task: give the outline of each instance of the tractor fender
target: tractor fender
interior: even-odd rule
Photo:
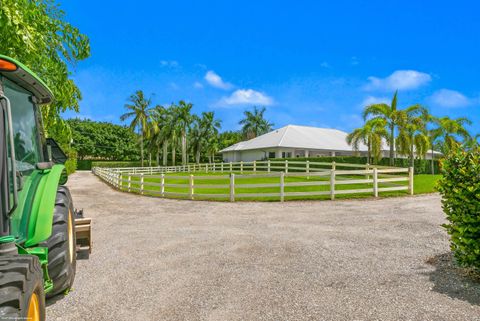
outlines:
[[[42,177],[39,183],[35,194],[27,227],[27,240],[24,245],[26,247],[34,246],[44,241],[49,238],[52,232],[52,227],[53,215],[58,187],[61,179],[65,171],[64,165],[54,165],[50,168],[41,170]]]

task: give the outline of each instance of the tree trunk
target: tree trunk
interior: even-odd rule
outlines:
[[[168,140],[165,140],[163,144],[163,165],[166,166],[167,166],[168,156]]]
[[[143,135],[143,130],[141,130],[140,137],[141,142],[140,140],[141,156],[141,167],[145,166],[144,165],[144,156]]]
[[[186,133],[184,130],[182,133],[182,165],[186,165],[187,161],[186,148]]]
[[[196,163],[199,164],[200,162],[200,155],[201,157],[200,152],[200,148],[198,148],[196,152]]]
[[[157,145],[156,160],[156,166],[160,166],[160,149]]]
[[[149,153],[149,166],[150,168],[152,164],[151,163],[152,159],[152,155],[150,151]]]
[[[367,145],[367,163],[370,164],[371,164],[371,146],[370,141]]]
[[[172,146],[172,166],[175,166],[176,158],[176,153],[175,146]]]
[[[414,144],[411,144],[410,153],[410,167],[414,167]]]
[[[434,156],[433,145],[432,143],[431,150],[431,173],[432,175],[435,174],[434,161]]]
[[[395,128],[394,124],[392,124],[390,130],[391,137],[390,140],[390,155],[389,153],[390,159],[390,166],[394,166],[395,162],[394,148],[395,144],[394,130]]]

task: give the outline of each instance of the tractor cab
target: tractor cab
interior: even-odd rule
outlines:
[[[0,299],[0,318],[28,318],[43,320],[45,312],[44,306],[45,296],[58,294],[69,289],[73,284],[76,262],[76,251],[81,250],[91,252],[90,220],[77,214],[68,188],[63,185],[68,181],[64,163],[67,158],[55,141],[45,137],[39,105],[51,103],[54,96],[45,83],[24,65],[8,57],[0,55],[0,277]],[[23,275],[17,275],[21,265],[25,267]]]

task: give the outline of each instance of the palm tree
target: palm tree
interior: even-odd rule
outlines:
[[[426,127],[430,117],[427,110],[420,106],[419,110],[421,114],[419,116],[406,113],[406,117],[402,117],[399,124],[399,133],[396,142],[396,146],[399,153],[403,155],[408,155],[410,162],[410,166],[413,167],[414,165],[415,154],[422,159],[426,154],[430,145],[430,141],[429,134]]]
[[[201,153],[205,138],[201,122],[201,118],[197,117],[199,116],[194,115],[193,118],[192,127],[190,133],[190,138],[191,146],[194,156],[195,161],[198,165],[200,162]]]
[[[168,110],[162,106],[158,105],[151,111],[151,115],[153,122],[151,138],[152,136],[152,146],[155,150],[156,154],[157,166],[159,166],[160,162],[159,155],[161,149],[163,156],[163,166],[167,166],[168,144],[170,133],[170,128],[171,124],[170,120],[171,116]]]
[[[471,137],[468,131],[465,127],[465,125],[470,125],[473,123],[467,118],[463,117],[455,119],[452,119],[448,117],[443,117],[439,118],[434,118],[433,123],[437,126],[432,129],[432,134],[437,140],[441,141],[442,145],[442,152],[445,154],[459,145],[463,142],[468,141]]]
[[[378,161],[382,155],[382,146],[383,140],[389,140],[389,134],[386,128],[386,120],[380,118],[376,118],[367,121],[363,127],[356,129],[348,135],[346,139],[348,144],[351,145],[353,150],[358,151],[360,150],[360,144],[363,144],[367,146],[367,162],[371,164],[373,159]]]
[[[421,107],[418,105],[413,105],[406,108],[402,110],[397,110],[397,97],[398,91],[396,91],[393,97],[390,105],[385,103],[373,104],[368,106],[364,109],[363,116],[365,120],[370,117],[380,119],[384,119],[386,122],[386,126],[389,131],[389,142],[388,142],[390,149],[389,158],[390,156],[390,165],[394,167],[395,161],[395,154],[394,150],[395,146],[395,133],[398,126],[408,115],[413,115],[417,114],[421,111]]]
[[[187,162],[187,133],[192,122],[191,110],[193,106],[191,103],[187,103],[184,101],[182,99],[176,109],[177,114],[176,121],[178,125],[180,131],[182,152],[182,163],[184,166]]]
[[[218,148],[218,144],[214,144],[215,140],[218,136],[219,129],[221,128],[221,121],[215,118],[214,112],[203,112],[202,117],[194,116],[193,126],[191,130],[191,135],[192,145],[193,151],[195,155],[195,159],[196,163],[200,163],[200,156],[203,149],[207,148],[207,154],[213,150],[214,154],[216,152],[215,148],[219,149]]]
[[[271,131],[274,124],[269,122],[264,118],[264,114],[266,110],[265,106],[259,109],[254,105],[253,112],[247,111],[249,110],[244,111],[245,118],[240,121],[239,124],[242,125],[242,133],[246,139],[251,139]]]
[[[145,98],[143,91],[138,90],[128,98],[128,103],[124,105],[126,109],[130,111],[120,116],[120,120],[124,121],[128,119],[133,118],[129,126],[132,131],[138,130],[140,137],[141,158],[141,162],[142,168],[144,165],[144,141],[145,137],[149,135],[148,127],[151,99],[149,98]]]

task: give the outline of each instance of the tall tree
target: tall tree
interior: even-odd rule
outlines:
[[[191,103],[186,103],[185,101],[181,100],[178,105],[176,109],[177,113],[176,121],[178,125],[180,132],[181,139],[182,157],[182,163],[183,165],[187,164],[188,160],[187,153],[187,134],[193,119],[192,118],[191,110],[193,106]]]
[[[105,122],[98,122],[86,119],[82,120],[78,119],[70,119],[66,121],[72,131],[73,138],[71,142],[72,146],[78,153],[78,157],[80,160],[89,158],[90,159],[127,160],[138,160],[140,154],[138,146],[138,136],[127,127]]]
[[[72,77],[72,71],[78,61],[86,59],[90,54],[89,38],[65,20],[65,14],[60,8],[56,1],[2,0],[0,4],[0,53],[19,60],[40,76],[52,90],[55,97],[55,103],[41,107],[47,133],[52,132],[51,127],[66,125],[60,120],[60,112],[70,109],[78,111],[81,94]]]
[[[356,129],[349,134],[348,134],[346,139],[348,144],[351,145],[353,150],[358,151],[360,150],[360,144],[364,144],[367,148],[367,163],[373,163],[373,160],[378,161],[382,156],[382,145],[384,140],[388,142],[389,134],[386,128],[386,120],[379,118],[367,120],[363,127]]]
[[[435,128],[432,129],[432,135],[435,136],[437,140],[441,142],[442,152],[445,154],[462,143],[468,141],[471,137],[468,131],[465,127],[467,125],[471,125],[472,123],[469,119],[464,117],[453,119],[446,117],[442,117],[440,118],[435,118],[433,121]]]
[[[132,119],[130,125],[131,130],[135,131],[137,128],[140,137],[141,159],[141,166],[144,167],[144,144],[145,136],[149,135],[148,127],[149,123],[150,112],[151,98],[145,98],[143,91],[138,90],[128,98],[128,102],[125,106],[125,108],[130,111],[120,116],[120,120],[124,121],[128,119]]]
[[[242,140],[242,133],[239,131],[225,131],[219,134],[219,149],[223,149],[239,142]]]
[[[210,160],[211,158],[211,154],[216,152],[218,149],[218,144],[215,143],[218,142],[218,132],[221,127],[221,121],[215,118],[214,112],[203,112],[201,118],[197,116],[194,117],[194,121],[191,133],[192,143],[192,148],[195,155],[195,159],[196,163],[199,163],[201,154],[204,150],[206,153]]]
[[[395,161],[395,146],[396,130],[399,125],[408,115],[412,115],[419,114],[421,110],[421,106],[417,105],[412,105],[400,111],[397,107],[397,97],[398,91],[396,91],[393,97],[390,105],[385,103],[373,104],[366,107],[363,112],[363,116],[365,120],[372,118],[383,119],[386,121],[386,125],[389,131],[389,143],[390,151],[389,155],[390,159],[390,165],[394,167]]]
[[[242,132],[245,139],[251,139],[264,134],[272,130],[274,124],[269,122],[264,118],[264,114],[266,110],[265,106],[259,109],[255,105],[252,112],[247,110],[244,113],[245,118],[240,121],[239,124],[242,125]]]
[[[152,123],[152,137],[153,145],[156,149],[157,161],[157,165],[160,165],[159,158],[159,153],[160,149],[162,150],[163,164],[165,166],[167,165],[168,149],[169,140],[171,135],[172,123],[172,114],[168,108],[158,105],[151,111]]]
[[[431,144],[430,143],[429,134],[427,130],[427,124],[430,118],[427,110],[423,107],[419,107],[420,116],[406,113],[405,117],[401,117],[399,124],[399,133],[396,142],[396,146],[399,153],[403,155],[407,155],[410,161],[410,166],[413,167],[414,163],[415,155],[420,158],[424,158]]]

